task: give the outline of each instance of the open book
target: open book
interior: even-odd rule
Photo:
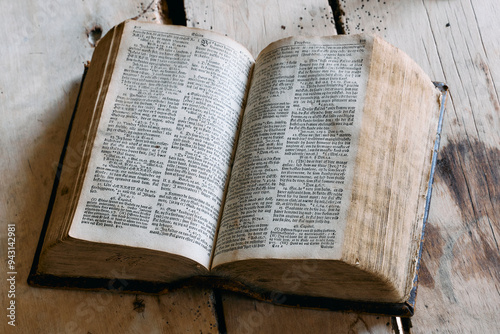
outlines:
[[[442,95],[423,71],[404,53],[373,35],[289,38],[270,44],[255,60],[245,48],[225,36],[203,30],[128,21],[112,29],[98,44],[82,87],[48,214],[46,227],[29,282],[35,285],[73,285],[83,288],[112,288],[117,279],[125,282],[123,288],[154,293],[190,282],[207,282],[261,296],[293,296],[360,303],[405,304],[411,297],[414,287]]]

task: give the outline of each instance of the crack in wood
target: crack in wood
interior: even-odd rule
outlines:
[[[337,32],[337,34],[341,35],[346,34],[345,27],[342,17],[346,14],[345,13],[341,7],[339,0],[330,0],[328,1],[332,11],[335,23],[335,27]]]
[[[443,271],[457,272],[453,270],[451,262],[456,258],[460,258],[460,253],[467,253],[473,260],[469,266],[459,266],[461,275],[467,279],[473,276],[482,276],[486,278],[500,280],[500,252],[495,232],[500,229],[496,207],[500,201],[500,171],[497,167],[500,160],[500,151],[497,147],[488,148],[483,142],[465,140],[457,143],[449,142],[441,151],[436,170],[437,175],[436,182],[441,182],[445,184],[452,198],[460,209],[464,224],[454,233],[448,232],[446,236],[431,228],[426,231],[426,242],[431,248],[440,239],[446,238],[446,244],[440,253],[433,250],[434,256],[441,254],[439,274],[441,279],[450,274]],[[443,258],[447,258],[446,262],[448,268],[444,268]],[[474,252],[467,251],[470,246],[474,246]],[[449,299],[454,300],[454,296],[448,295]]]
[[[185,9],[184,2],[183,0],[162,0],[160,1],[165,1],[168,8],[169,15],[171,20],[174,25],[179,25],[186,26],[187,22]]]

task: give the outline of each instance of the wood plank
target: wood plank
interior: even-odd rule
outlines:
[[[234,39],[243,45],[256,57],[261,50],[272,42],[285,37],[301,35],[336,35],[335,23],[332,11],[327,0],[316,0],[312,1],[298,0],[291,1],[241,0],[234,1],[218,0],[204,0],[200,1],[184,0],[187,26],[216,31]]]
[[[500,325],[497,319],[500,308],[500,250],[498,244],[500,228],[500,115],[498,88],[500,82],[499,45],[497,34],[500,24],[495,18],[500,12],[500,4],[493,0],[476,3],[468,1],[419,1],[391,2],[354,0],[341,2],[345,13],[344,20],[347,32],[371,31],[380,34],[414,58],[434,79],[445,81],[451,89],[451,100],[448,105],[444,123],[442,148],[440,152],[425,246],[418,294],[416,315],[412,320],[414,333],[442,332],[499,332]]]
[[[493,0],[482,1],[480,5],[469,2],[410,1],[402,2],[342,1],[347,33],[364,30],[377,32],[408,53],[435,79],[446,81],[451,87],[452,99],[449,103],[425,249],[416,315],[413,319],[413,332],[498,332],[500,263],[498,246],[499,218],[500,112],[497,87],[500,77],[498,59],[499,41],[497,37],[499,5]],[[83,64],[93,52],[86,33],[99,24],[103,32],[124,19],[145,13],[147,19],[158,19],[151,6],[130,0],[123,2],[74,1],[71,5],[54,2],[23,2],[2,2],[0,12],[4,28],[0,58],[7,68],[0,80],[1,131],[0,142],[0,213],[2,246],[6,237],[6,224],[16,223],[16,322],[21,331],[85,332],[142,331],[153,332],[197,330],[216,331],[210,291],[183,291],[162,297],[119,295],[29,288],[25,283],[38,238],[54,175],[53,167],[57,161],[76,95]],[[311,310],[288,309],[228,295],[223,297],[228,330],[249,329],[262,332],[282,330],[315,332],[324,330],[350,329],[361,332],[388,332],[387,319]],[[204,1],[197,4],[202,10],[190,15],[192,23],[224,33],[224,25],[243,26],[240,41],[244,44],[258,36],[271,36],[273,16],[280,17],[279,37],[270,37],[270,41],[293,33],[287,28],[297,26],[299,34],[311,33],[312,23],[300,29],[301,14],[275,12],[270,1],[242,12],[242,6],[226,4],[227,10],[217,3]],[[257,17],[266,17],[257,33],[244,23]],[[2,305],[8,305],[6,277],[1,273]],[[318,14],[309,19],[328,21],[327,15],[318,8]],[[255,54],[268,42],[263,41],[251,47]],[[0,254],[4,264],[7,257],[6,248],[1,247]],[[1,327],[5,333],[10,328],[4,320]],[[278,8],[296,8],[288,3]],[[259,16],[255,9],[268,14]]]
[[[371,333],[373,334],[392,333],[392,325],[389,317],[370,316],[351,313],[344,313],[306,309],[292,308],[281,306],[277,306],[247,298],[241,297],[228,293],[224,293],[222,299],[224,310],[224,314],[228,333]]]
[[[283,0],[263,1],[259,0],[249,1],[202,0],[204,1],[185,0],[186,16],[188,26],[212,30],[225,34],[237,40],[256,55],[266,46],[277,39],[295,35],[331,35],[336,34],[332,11],[327,0],[303,1],[291,1]],[[329,329],[341,332],[348,332],[349,330],[366,331],[373,333],[391,333],[390,318],[364,315],[346,314],[338,312],[287,308],[247,299],[237,295],[223,292],[222,296],[225,321],[229,333],[251,332],[265,333],[286,332],[325,332]]]
[[[145,20],[160,21],[164,18],[157,8],[157,2],[142,3],[138,0],[118,1],[38,1],[16,1],[2,1],[0,5],[0,20],[2,27],[0,58],[3,73],[0,77],[0,219],[1,260],[0,280],[2,315],[0,332],[5,333],[15,330],[25,333],[55,332],[60,333],[115,333],[124,332],[169,333],[190,331],[217,332],[212,292],[208,290],[186,290],[159,297],[30,288],[26,282],[36,248],[55,175],[55,170],[77,94],[84,63],[91,58],[93,49],[87,34],[98,26],[104,34],[110,27],[126,19],[134,17]],[[7,268],[7,224],[15,224],[15,264],[13,269]],[[7,309],[11,300],[15,300],[16,327],[8,326]],[[8,298],[10,285],[5,274],[15,270],[15,298]]]

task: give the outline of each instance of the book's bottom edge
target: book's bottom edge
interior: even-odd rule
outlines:
[[[75,289],[89,291],[105,291],[119,293],[148,294],[159,295],[186,288],[205,288],[232,292],[259,300],[282,306],[301,308],[369,314],[385,316],[410,317],[414,315],[414,307],[410,302],[392,303],[357,301],[283,293],[279,291],[260,291],[243,283],[216,276],[199,276],[171,283],[145,281],[132,279],[117,278],[62,277],[49,274],[36,272],[29,275],[28,282],[30,286],[42,288]]]

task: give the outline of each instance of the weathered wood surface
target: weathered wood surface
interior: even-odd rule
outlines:
[[[390,317],[382,316],[363,315],[352,313],[346,313],[307,309],[292,308],[281,306],[277,306],[228,293],[224,293],[222,299],[226,329],[228,333],[350,333],[371,333],[375,334],[389,333],[393,333],[391,321]]]
[[[288,1],[270,0],[258,0],[248,1],[238,0],[234,1],[220,0],[185,0],[186,26],[216,31],[234,39],[246,47],[256,57],[261,50],[272,42],[284,37],[303,35],[336,35],[334,16],[327,0],[316,0],[312,1],[300,0]]]
[[[0,333],[116,333],[217,332],[212,292],[208,290],[187,290],[159,297],[30,288],[26,282],[38,240],[49,198],[57,164],[78,90],[84,63],[90,60],[93,50],[86,34],[98,25],[104,34],[109,28],[128,18],[137,17],[147,20],[161,20],[155,2],[143,3],[137,0],[119,1],[78,0],[70,1],[1,1],[0,6],[0,21],[2,27],[0,57],[2,72],[0,79],[0,253],[1,262],[0,277],[1,312]],[[16,224],[16,245],[15,270],[7,268],[7,224]],[[8,326],[7,310],[10,300],[16,300],[16,327]],[[7,271],[16,271],[15,299],[8,298],[9,286],[6,275]]]
[[[405,2],[355,0],[341,1],[346,32],[371,31],[377,33],[409,54],[434,79],[444,81],[450,86],[451,95],[444,124],[443,137],[424,252],[416,314],[412,320],[414,333],[500,332],[500,324],[497,319],[500,308],[500,250],[497,242],[500,228],[500,124],[499,83],[500,24],[496,18],[500,12],[500,4],[494,0],[475,2],[461,0],[451,1],[409,0]],[[86,33],[99,24],[104,34],[113,24],[140,15],[145,19],[160,19],[154,3],[142,4],[137,0],[99,2],[95,1],[50,2],[21,0],[0,3],[0,14],[3,30],[0,57],[3,73],[0,77],[0,239],[0,256],[4,267],[0,271],[1,305],[4,310],[8,307],[6,272],[6,224],[16,223],[16,329],[20,332],[146,332],[150,333],[199,331],[206,332],[217,331],[211,291],[184,291],[160,297],[120,295],[29,288],[26,282],[54,177],[54,166],[58,159],[85,61],[90,60],[92,49]],[[249,43],[254,55],[270,41],[293,34],[330,34],[334,32],[327,1],[186,1],[187,25],[215,30],[233,36],[243,44]],[[222,296],[226,329],[230,332],[296,332],[390,333],[389,318],[279,307],[227,294]],[[11,329],[4,314],[0,332]]]

